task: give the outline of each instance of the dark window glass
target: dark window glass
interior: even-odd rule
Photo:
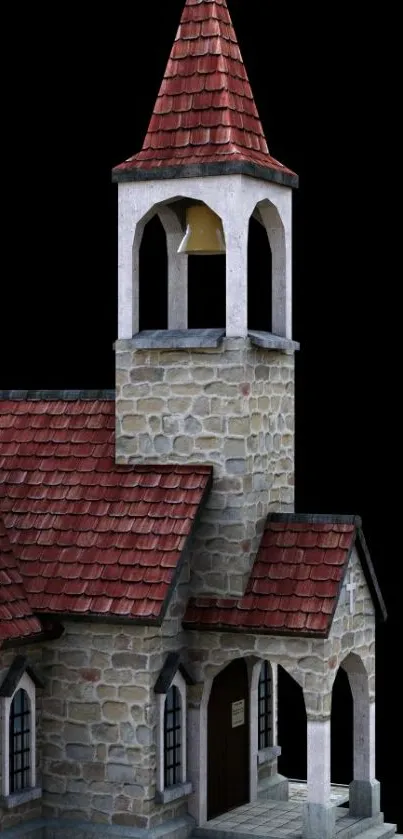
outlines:
[[[164,786],[167,787],[177,784],[181,782],[181,739],[182,735],[181,726],[181,701],[179,691],[175,686],[172,686],[167,693],[165,704],[164,721]]]
[[[264,662],[262,666],[260,674],[258,694],[259,698],[258,703],[259,729],[259,749],[264,749],[272,744],[272,677],[270,663]]]
[[[16,793],[30,786],[30,738],[31,716],[28,697],[25,690],[19,689],[15,695],[11,704],[9,726],[9,748],[10,752],[9,769],[10,793]]]

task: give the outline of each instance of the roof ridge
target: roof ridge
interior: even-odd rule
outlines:
[[[31,389],[23,390],[0,390],[0,400],[97,400],[115,400],[115,389],[107,389],[49,390],[48,389],[40,390]]]
[[[0,569],[2,573],[2,581],[0,585],[0,647],[3,642],[41,635],[42,628],[29,603],[18,561],[15,555],[1,511],[0,512]]]

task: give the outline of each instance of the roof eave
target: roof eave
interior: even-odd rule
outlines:
[[[245,161],[218,161],[214,163],[204,163],[187,165],[182,162],[175,166],[154,166],[150,168],[142,168],[135,164],[132,166],[123,164],[112,169],[112,182],[117,183],[157,180],[165,180],[177,178],[197,178],[239,174],[274,183],[290,188],[299,188],[299,179],[297,175],[289,170],[276,169]]]
[[[314,638],[323,640],[328,638],[331,626],[329,625],[327,632],[297,630],[283,629],[275,629],[235,626],[231,626],[223,624],[206,624],[202,623],[196,624],[183,621],[182,624],[183,628],[188,631],[215,632],[225,632],[255,636],[256,635],[294,637]]]
[[[357,531],[356,543],[358,551],[361,557],[364,574],[375,608],[378,619],[382,622],[386,622],[388,615],[386,607],[376,575],[362,528],[358,526]]]

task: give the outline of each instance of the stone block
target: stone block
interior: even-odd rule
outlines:
[[[134,767],[126,764],[119,764],[109,763],[106,768],[106,775],[109,781],[116,783],[134,783]]]
[[[349,786],[349,808],[351,816],[362,818],[366,818],[378,815],[380,812],[380,783],[376,780],[369,781],[359,780],[353,780]]]
[[[308,803],[303,805],[303,824],[302,839],[333,839],[335,831],[335,807],[331,805],[325,805],[313,803]]]
[[[66,754],[67,758],[78,761],[89,761],[93,760],[94,754],[94,748],[88,745],[74,744],[66,744]]]
[[[81,725],[70,723],[66,723],[63,727],[63,737],[65,742],[67,743],[90,744],[90,739],[89,728],[85,725]]]
[[[96,722],[101,720],[100,704],[93,702],[86,702],[78,703],[68,702],[68,718],[75,721],[92,722]]]
[[[119,730],[117,725],[106,723],[100,723],[102,724],[92,725],[91,728],[91,735],[93,742],[110,743],[114,743],[118,742],[119,736]]]
[[[112,722],[119,722],[127,719],[128,715],[128,707],[125,702],[109,701],[105,701],[102,706],[102,714],[105,719]]]

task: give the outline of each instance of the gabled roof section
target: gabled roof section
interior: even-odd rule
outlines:
[[[184,665],[181,661],[180,653],[174,652],[170,652],[167,656],[163,667],[154,686],[155,693],[159,694],[163,694],[167,693],[177,672],[179,671],[187,684],[195,684],[193,679]]]
[[[40,622],[34,615],[28,603],[23,586],[23,582],[13,555],[11,547],[3,521],[0,514],[0,642],[16,640],[42,634],[42,628]]]
[[[187,0],[141,152],[112,169],[114,181],[240,173],[279,182],[289,186],[298,186],[298,177],[270,155],[228,9],[226,0]]]
[[[35,671],[29,664],[28,659],[23,656],[17,656],[14,660],[2,682],[0,685],[0,697],[11,697],[16,689],[23,675],[26,672],[33,682],[36,687],[44,688],[44,684]]]
[[[0,400],[0,510],[23,583],[30,608],[37,614],[68,615],[159,624],[163,619],[197,515],[211,485],[212,467],[203,465],[125,467],[115,465],[115,402],[105,399],[45,399]]]
[[[378,615],[386,620],[386,611],[361,529],[361,519],[353,516],[316,516],[293,514],[273,514],[268,517],[265,529],[244,596],[238,600],[217,598],[193,598],[189,602],[183,622],[187,629],[197,628],[237,630],[270,634],[327,637],[329,633],[353,546],[357,545],[364,572]]]

